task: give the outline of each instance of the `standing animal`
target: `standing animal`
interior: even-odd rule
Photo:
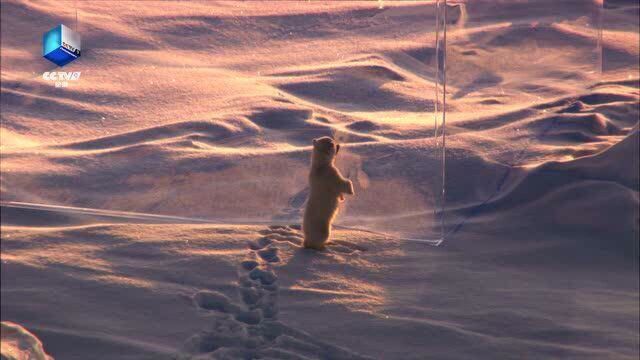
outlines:
[[[330,137],[322,137],[313,140],[313,149],[309,177],[310,193],[307,201],[303,219],[304,247],[321,250],[330,237],[332,222],[337,214],[340,202],[344,201],[344,194],[354,195],[353,183],[342,176],[334,163],[341,146]]]

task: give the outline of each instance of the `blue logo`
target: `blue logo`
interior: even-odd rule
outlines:
[[[46,32],[43,36],[43,57],[49,60],[59,66],[63,66],[80,57],[81,53],[81,39],[79,34],[62,24],[61,24]]]

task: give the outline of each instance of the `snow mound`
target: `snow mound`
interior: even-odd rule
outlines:
[[[6,321],[0,322],[1,336],[0,356],[2,360],[53,360],[53,358],[45,353],[41,341],[34,335],[20,325]]]

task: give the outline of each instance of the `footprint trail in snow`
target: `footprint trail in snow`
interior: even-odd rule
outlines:
[[[238,285],[239,301],[234,301],[224,294],[213,291],[200,291],[193,296],[194,304],[211,315],[212,322],[206,329],[188,339],[184,346],[185,355],[181,355],[177,359],[362,359],[368,358],[340,347],[323,342],[304,332],[281,323],[278,319],[278,276],[274,270],[281,261],[279,253],[281,248],[300,248],[303,240],[299,225],[273,226],[258,232],[261,236],[256,240],[249,242],[247,255],[238,268]],[[329,247],[330,251],[346,255],[365,250],[349,242],[334,241]]]

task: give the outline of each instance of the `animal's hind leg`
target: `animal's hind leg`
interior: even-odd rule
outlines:
[[[313,229],[316,231],[305,231],[304,247],[313,249],[320,250],[324,249],[326,243],[329,237],[329,229]]]

